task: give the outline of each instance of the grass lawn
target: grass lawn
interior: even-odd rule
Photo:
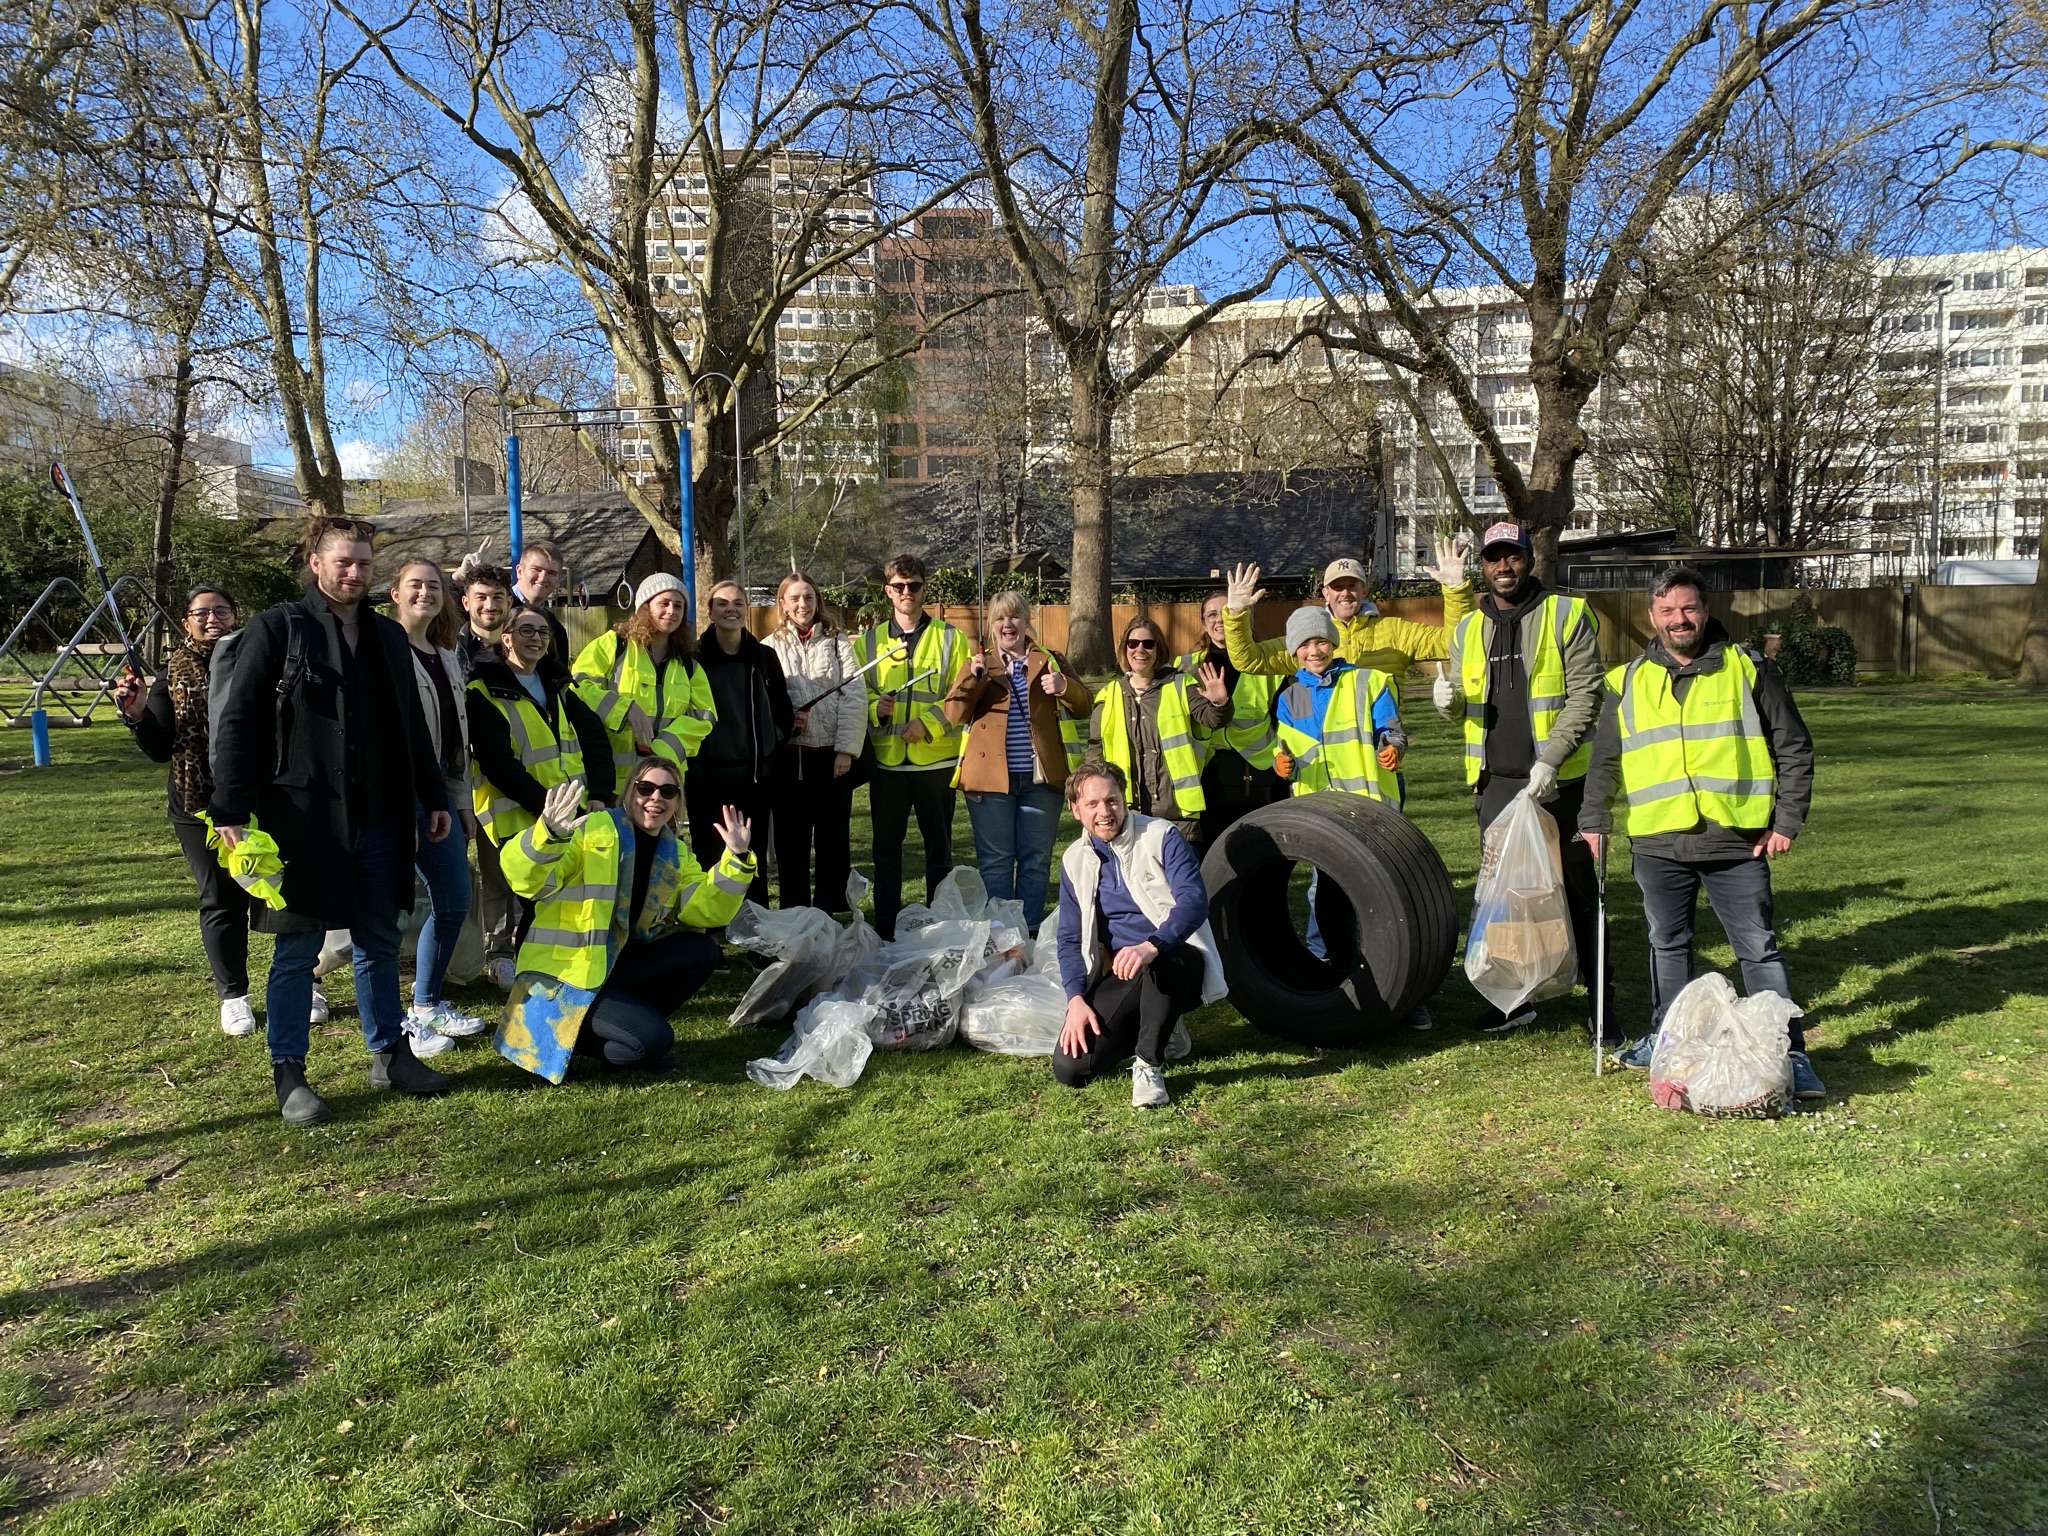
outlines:
[[[113,726],[56,735],[57,770],[0,778],[0,1287],[0,1528],[55,1532],[1694,1532],[2015,1533],[2048,1530],[2048,1331],[2043,1325],[2048,1003],[2048,703],[1989,684],[1809,696],[1821,761],[1811,829],[1778,868],[1779,918],[1830,1101],[1782,1122],[1707,1122],[1652,1109],[1639,1074],[1592,1079],[1580,999],[1548,1004],[1539,1028],[1502,1041],[1472,1033],[1479,1002],[1456,971],[1435,1005],[1438,1029],[1370,1052],[1309,1052],[1252,1031],[1224,1004],[1199,1015],[1170,1111],[1134,1114],[1121,1079],[1078,1094],[1056,1088],[1044,1065],[953,1051],[876,1058],[854,1090],[762,1091],[740,1069],[782,1036],[723,1024],[744,977],[729,970],[679,1023],[685,1065],[669,1080],[538,1087],[476,1043],[453,1057],[462,1091],[438,1103],[373,1095],[352,1012],[316,1034],[312,1071],[336,1118],[312,1133],[280,1126],[261,1043],[219,1034],[183,866],[162,815],[162,777]],[[1410,803],[1468,894],[1478,845],[1449,733],[1423,712]],[[1638,901],[1616,858],[1615,943],[1624,1009],[1643,1018],[1646,960]],[[1706,917],[1707,963],[1733,960]]]

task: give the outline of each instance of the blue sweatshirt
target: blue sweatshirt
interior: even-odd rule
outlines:
[[[1302,667],[1276,695],[1274,708],[1276,721],[1321,741],[1324,721],[1339,680],[1358,670],[1353,664],[1340,659],[1321,677]],[[1406,738],[1400,727],[1398,707],[1391,688],[1383,690],[1373,704],[1374,747],[1384,746],[1390,739],[1405,748]]]
[[[1126,883],[1115,851],[1092,834],[1084,834],[1089,850],[1102,862],[1095,902],[1101,923],[1106,927],[1109,953],[1150,941],[1162,952],[1188,940],[1208,917],[1208,899],[1199,864],[1191,845],[1177,831],[1169,829],[1162,851],[1162,866],[1175,903],[1165,922],[1155,926],[1138,905]],[[1061,979],[1068,999],[1084,995],[1090,980],[1081,955],[1082,914],[1070,878],[1062,870],[1057,935]],[[1085,915],[1089,923],[1098,921],[1097,912]]]

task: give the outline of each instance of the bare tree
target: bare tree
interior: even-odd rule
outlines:
[[[1318,196],[1284,204],[1281,215],[1306,263],[1320,268],[1344,321],[1310,329],[1324,345],[1359,349],[1441,391],[1475,441],[1509,508],[1535,531],[1538,572],[1553,578],[1558,537],[1573,517],[1576,468],[1589,447],[1585,410],[1646,316],[1713,281],[1735,259],[1746,224],[1732,220],[1701,245],[1660,240],[1672,203],[1690,191],[1732,119],[1777,74],[1835,44],[1829,64],[1848,79],[1857,60],[1843,29],[1866,0],[1696,0],[1692,6],[1645,8],[1620,0],[1544,1],[1487,15],[1474,44],[1439,68],[1433,90],[1403,107],[1401,131],[1390,131],[1381,100],[1346,94],[1308,129],[1282,129]],[[1446,286],[1497,284],[1530,327],[1526,375],[1538,407],[1528,466],[1507,451],[1477,380],[1481,323],[1469,304],[1446,301]],[[1305,61],[1319,78],[1348,65],[1345,47]]]

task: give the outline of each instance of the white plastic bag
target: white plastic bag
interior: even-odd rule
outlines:
[[[797,1018],[794,1032],[774,1056],[755,1059],[745,1064],[748,1076],[763,1087],[788,1090],[807,1075],[837,1087],[849,1087],[857,1081],[874,1046],[866,1027],[875,1010],[866,1003],[821,1000],[808,1005]]]
[[[777,962],[758,975],[728,1019],[734,1025],[766,1024],[787,1016],[853,970],[879,947],[880,939],[864,921],[859,907],[869,884],[857,871],[849,879],[846,898],[853,917],[843,926],[819,908],[771,910],[747,901],[726,929],[728,940],[756,952],[774,956]]]
[[[1466,973],[1477,991],[1498,1009],[1509,1013],[1521,1004],[1569,992],[1576,978],[1576,959],[1562,878],[1559,833],[1555,820],[1531,798],[1517,797],[1487,830],[1466,952]]]
[[[860,999],[876,1010],[867,1027],[876,1045],[892,1049],[931,1050],[950,1044],[957,1033],[960,1000],[972,975],[986,962],[989,930],[987,922],[948,921],[931,923],[884,946],[856,972],[861,983]]]
[[[1027,972],[987,984],[977,982],[968,991],[961,1014],[960,1036],[976,1049],[1015,1056],[1051,1056],[1065,1021],[1066,997],[1059,973],[1055,933],[1048,931],[1057,919],[1048,917],[1037,942],[1034,962]]]
[[[1772,991],[1741,999],[1723,975],[1711,973],[1696,978],[1679,993],[1667,1010],[1652,1055],[1649,1074],[1653,1101],[1662,1106],[1712,1116],[1762,1117],[1779,1113],[1792,1092],[1792,1070],[1789,1054],[1789,1021],[1803,1012],[1788,999]]]

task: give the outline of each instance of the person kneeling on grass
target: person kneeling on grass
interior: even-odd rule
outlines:
[[[1066,800],[1084,832],[1062,859],[1057,929],[1059,965],[1068,1004],[1052,1062],[1055,1079],[1077,1089],[1127,1058],[1132,1059],[1132,1104],[1140,1109],[1170,1102],[1161,1070],[1164,1059],[1185,1057],[1192,1047],[1180,1018],[1189,1010],[1223,997],[1227,990],[1207,920],[1208,899],[1194,851],[1166,820],[1128,812],[1121,771],[1113,765],[1090,760],[1073,771],[1066,783]]]
[[[636,765],[619,808],[578,816],[582,787],[572,780],[550,787],[539,820],[501,848],[502,865],[511,890],[534,903],[534,918],[518,953],[518,974],[496,1047],[507,1059],[553,1083],[564,1080],[573,1053],[593,1054],[612,1067],[663,1067],[674,1039],[668,1018],[701,988],[720,961],[720,948],[705,930],[720,928],[736,914],[756,873],[749,821],[728,805],[716,828],[726,848],[708,875],[674,833],[682,792],[679,771],[666,758],[647,757]]]

